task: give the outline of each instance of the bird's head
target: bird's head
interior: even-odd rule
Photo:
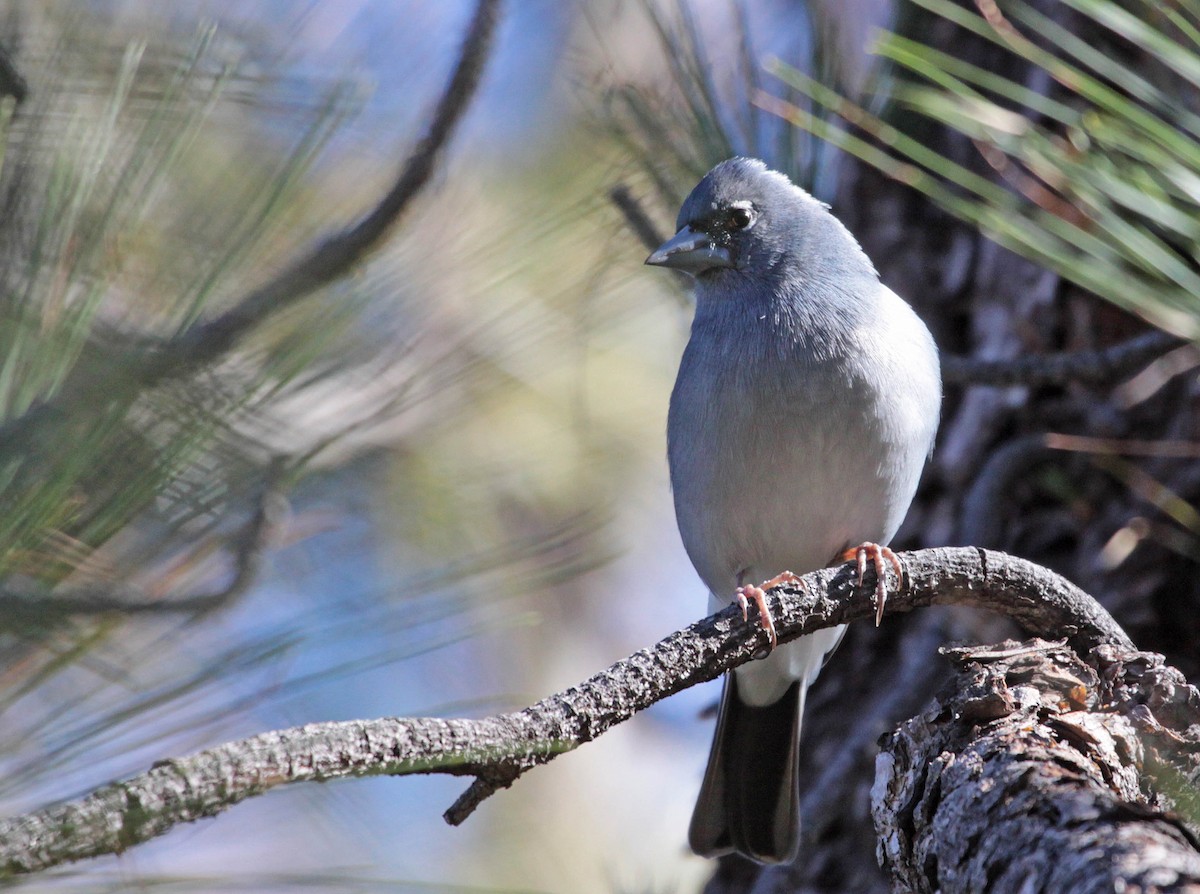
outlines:
[[[683,270],[705,283],[736,273],[757,278],[800,273],[809,275],[832,262],[836,268],[849,261],[875,273],[851,235],[820,202],[759,160],[737,157],[722,162],[707,173],[683,203],[677,219],[677,232],[646,259],[647,264]]]

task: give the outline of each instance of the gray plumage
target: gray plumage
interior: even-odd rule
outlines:
[[[866,540],[886,545],[906,514],[936,431],[941,396],[938,357],[931,336],[908,305],[880,282],[875,269],[849,232],[822,204],[759,161],[735,157],[713,168],[694,189],[680,210],[676,233],[646,263],[683,269],[695,275],[695,316],[669,406],[668,451],[677,520],[688,555],[711,593],[711,610],[723,609],[739,585],[757,584],[786,570],[800,574],[825,566]],[[694,851],[709,856],[735,851],[765,863],[792,859],[799,836],[797,740],[806,691],[845,629],[837,627],[777,648],[769,657],[741,667],[727,681],[714,743],[689,835]]]

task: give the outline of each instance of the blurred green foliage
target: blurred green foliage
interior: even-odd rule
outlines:
[[[1039,263],[1163,329],[1194,340],[1200,333],[1200,123],[1194,99],[1200,79],[1200,7],[1193,3],[1119,3],[1114,0],[1063,0],[1102,40],[1090,41],[1021,0],[1001,4],[981,1],[978,12],[950,0],[910,0],[926,14],[947,21],[1029,63],[1050,77],[1051,91],[975,65],[895,33],[883,36],[876,51],[890,65],[892,113],[874,114],[819,81],[779,61],[769,67],[781,82],[852,125],[848,130],[781,98],[759,95],[760,104],[929,196],[938,206],[975,225],[1000,244]],[[967,136],[1002,182],[948,158],[922,143],[912,119],[895,114],[901,109]]]

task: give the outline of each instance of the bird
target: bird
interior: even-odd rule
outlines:
[[[848,558],[858,558],[860,585],[867,560],[875,562],[878,619],[882,616],[886,559],[901,569],[887,545],[906,515],[936,436],[942,392],[938,352],[930,332],[910,306],[880,281],[877,271],[850,232],[823,203],[760,160],[736,156],[712,167],[687,197],[678,215],[675,234],[647,257],[646,264],[683,271],[693,277],[694,317],[669,404],[667,433],[670,479],[679,531],[688,556],[710,594],[710,612],[737,600],[745,618],[753,601],[774,646],[774,627],[764,599],[765,588]],[[798,740],[806,693],[846,629],[842,626],[798,638],[726,674],[714,739],[688,834],[696,854],[712,857],[735,852],[763,864],[790,862],[798,855],[800,838]]]

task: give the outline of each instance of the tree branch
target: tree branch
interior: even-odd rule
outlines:
[[[0,822],[0,875],[26,873],[88,857],[117,852],[159,835],[178,824],[217,814],[234,804],[283,784],[350,777],[439,773],[476,776],[475,782],[446,813],[447,822],[460,824],[484,799],[528,770],[593,739],[652,704],[752,659],[767,643],[760,625],[742,622],[739,611],[732,607],[670,635],[578,685],[520,711],[477,720],[420,718],[316,724],[262,734],[183,758],[160,762],[144,774],[103,787],[82,798]],[[1003,612],[1037,635],[1064,639],[1082,653],[1107,642],[1129,650],[1132,643],[1104,609],[1076,587],[1046,569],[1004,554],[967,547],[925,550],[903,554],[906,572],[903,588],[888,569],[892,593],[885,610],[892,614],[934,604],[968,604]],[[852,564],[805,574],[803,587],[778,587],[768,595],[781,642],[831,626],[874,617],[872,580],[859,592]]]
[[[341,232],[328,237],[269,282],[246,295],[230,309],[208,321],[197,324],[156,347],[123,359],[122,374],[145,389],[188,374],[199,366],[214,362],[235,346],[248,333],[264,321],[345,274],[381,242],[430,179],[445,148],[476,92],[490,51],[501,8],[501,0],[479,0],[450,79],[434,111],[428,130],[416,145],[395,182],[383,199],[360,222]],[[0,426],[0,444],[28,442],[39,428],[71,408],[91,399],[104,399],[112,384],[91,376],[70,378],[55,397],[36,405],[24,414]]]
[[[264,319],[345,274],[386,236],[430,179],[445,148],[477,90],[488,58],[501,7],[501,0],[479,0],[452,75],[438,103],[426,133],[417,144],[393,186],[376,207],[357,224],[329,238],[266,285],[246,296],[239,304],[209,322],[195,326],[170,343],[158,361],[148,363],[142,379],[152,382],[186,371],[190,367],[215,360]]]
[[[251,587],[261,569],[263,557],[287,512],[287,503],[280,486],[285,466],[283,457],[276,457],[268,465],[260,493],[245,525],[231,538],[234,572],[227,584],[214,590],[156,599],[140,588],[129,584],[75,586],[60,592],[24,592],[16,590],[0,590],[0,629],[18,622],[44,622],[52,617],[106,614],[134,615],[157,614],[201,614],[215,610],[237,599]]]
[[[1175,335],[1154,329],[1108,347],[1091,351],[1053,353],[990,361],[969,357],[942,355],[943,379],[949,383],[1003,387],[1018,385],[1064,385],[1073,382],[1098,385],[1109,384],[1135,372],[1161,356],[1185,343]]]
[[[28,94],[28,85],[13,62],[11,54],[4,47],[0,45],[0,96],[11,96],[17,104],[23,103]]]

